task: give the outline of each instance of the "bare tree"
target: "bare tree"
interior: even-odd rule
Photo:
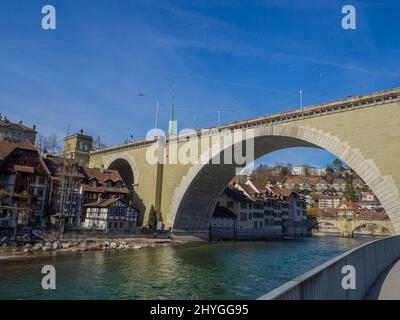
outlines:
[[[36,139],[36,145],[37,149],[41,152],[46,151],[52,154],[60,152],[61,150],[58,137],[55,133],[49,134],[51,135],[46,136],[42,134],[38,134],[38,135]]]

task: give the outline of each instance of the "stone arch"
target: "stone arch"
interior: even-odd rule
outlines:
[[[391,235],[395,232],[394,231],[390,224],[390,221],[387,222],[383,221],[362,221],[357,223],[353,226],[353,230],[351,231],[351,235],[353,236],[355,231],[361,227],[361,226],[372,225],[376,225],[381,227],[387,230]]]
[[[133,189],[133,184],[139,184],[139,172],[135,163],[134,158],[127,154],[123,154],[121,155],[116,155],[106,161],[105,168],[108,169],[113,169],[119,171],[128,189],[131,190]]]
[[[331,221],[318,221],[318,222],[314,224],[310,227],[309,226],[308,231],[310,231],[311,232],[314,228],[318,226],[318,225],[325,224],[331,225],[335,227],[339,233],[342,233],[341,227],[340,227],[339,223]]]
[[[396,212],[400,207],[400,197],[399,192],[391,176],[383,176],[373,160],[365,158],[358,149],[352,147],[346,142],[341,140],[336,136],[308,126],[301,126],[295,123],[262,126],[251,129],[245,129],[246,135],[254,137],[254,145],[255,155],[254,159],[271,152],[290,147],[312,147],[325,149],[348,164],[368,185],[383,205],[392,223],[396,233],[400,233],[400,212]],[[204,239],[207,232],[207,225],[216,202],[217,195],[235,174],[235,165],[195,164],[189,170],[176,189],[171,203],[169,215],[167,219],[174,233],[189,233]],[[209,156],[210,160],[224,152],[224,150],[217,150]]]

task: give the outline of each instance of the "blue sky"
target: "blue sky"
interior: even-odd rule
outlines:
[[[166,130],[171,100],[171,87],[176,86],[176,117],[180,129],[193,127],[194,115],[198,128],[217,124],[217,110],[221,110],[221,123],[297,108],[299,104],[299,89],[304,91],[304,104],[309,105],[353,95],[399,86],[400,76],[399,56],[400,52],[400,1],[337,1],[333,0],[263,1],[147,1],[135,0],[59,1],[49,0],[43,1],[1,0],[0,5],[0,111],[11,119],[37,125],[43,134],[56,133],[61,139],[66,133],[69,124],[73,133],[83,127],[86,132],[95,136],[100,135],[107,144],[121,143],[128,137],[143,138],[154,125],[156,100],[160,101],[160,123]],[[314,165],[324,165],[333,158],[328,153],[318,150],[293,149],[270,155],[263,159],[268,162],[308,163]],[[54,5],[57,12],[57,30],[46,31],[41,28],[41,7],[46,4]],[[357,30],[343,30],[341,26],[341,7],[346,4],[353,4],[357,11]]]

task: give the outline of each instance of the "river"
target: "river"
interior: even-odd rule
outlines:
[[[366,237],[348,239],[332,236],[319,236],[305,239],[270,241],[245,241],[206,243],[122,251],[94,251],[60,254],[49,257],[38,257],[20,260],[0,260],[0,299],[254,299],[318,265],[356,246],[373,239]],[[56,290],[43,290],[41,286],[42,277],[41,270],[46,263],[56,267]]]

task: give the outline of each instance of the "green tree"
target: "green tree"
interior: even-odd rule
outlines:
[[[341,172],[344,170],[344,166],[341,160],[339,159],[335,159],[330,166],[336,174],[340,173]]]
[[[346,179],[346,183],[344,195],[346,199],[355,202],[356,200],[356,196],[354,187],[352,181],[352,179],[348,178]]]
[[[150,212],[149,211],[148,225],[150,229],[154,229],[154,231],[157,227],[157,218],[156,211],[153,205],[151,205]]]

